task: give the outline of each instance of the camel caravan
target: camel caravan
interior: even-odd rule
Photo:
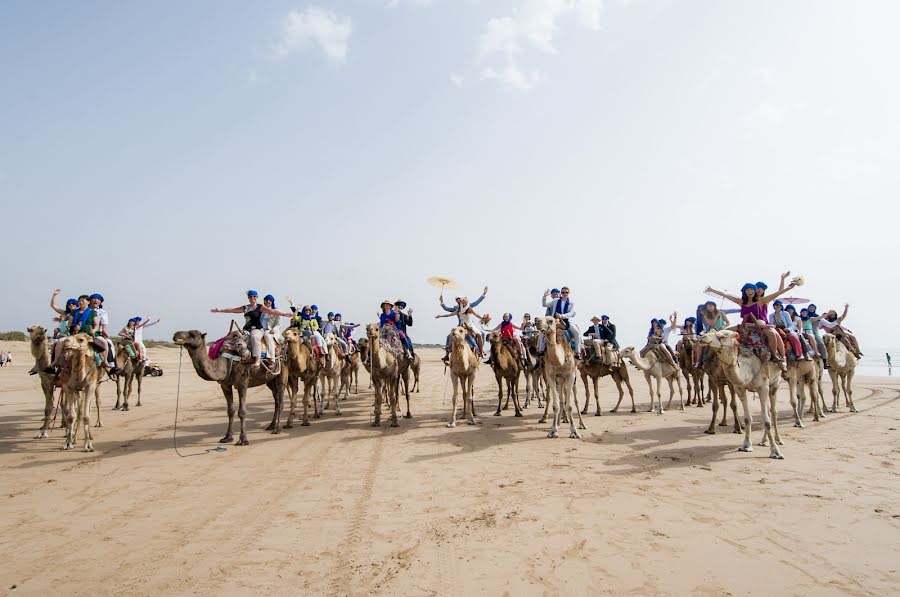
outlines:
[[[487,286],[474,302],[460,295],[448,306],[441,291],[438,301],[443,311],[434,318],[456,318],[445,340],[444,371],[453,387],[448,427],[456,427],[462,398],[461,419],[476,426],[475,384],[479,366],[490,366],[497,385],[496,417],[512,405],[517,418],[533,403],[544,410],[539,422],[550,421],[547,437],[558,438],[560,425],[569,425],[569,438],[580,438],[593,391],[596,416],[601,416],[599,380],[609,375],[618,390],[617,412],[628,390],[633,413],[637,412],[628,363],[643,372],[650,394],[649,412],[662,414],[671,408],[677,390],[679,407],[712,405],[708,434],[725,425],[744,436],[739,450],[753,451],[748,391],[759,398],[763,434],[760,445],[769,446],[771,458],[782,458],[776,403],[777,390],[783,380],[787,383],[795,427],[801,427],[807,407],[815,422],[837,409],[841,392],[850,411],[857,412],[852,397],[852,379],[860,354],[857,339],[843,325],[849,306],[839,315],[833,309],[821,315],[809,300],[784,296],[804,281],[785,272],[778,291],[768,294],[765,282],[745,283],[738,297],[707,287],[705,293],[737,305],[728,310],[711,300],[697,306],[696,313],[679,323],[677,313],[651,320],[644,348],[620,347],[615,326],[608,315],[595,316],[582,334],[575,320],[575,303],[567,286],[545,290],[541,300],[542,317],[525,313],[518,324],[508,311],[494,328],[489,315],[475,311],[487,297]],[[243,327],[233,320],[226,336],[210,342],[200,330],[176,331],[172,341],[183,347],[200,379],[218,383],[226,401],[228,424],[221,442],[247,446],[246,405],[248,388],[265,385],[273,395],[274,413],[267,429],[273,433],[292,427],[297,416],[304,427],[333,408],[334,415],[341,415],[341,401],[359,393],[359,368],[366,368],[373,394],[371,425],[381,427],[383,414],[393,428],[400,425],[401,397],[405,398],[405,418],[412,418],[410,394],[417,392],[422,362],[409,335],[414,313],[403,300],[382,300],[377,321],[364,326],[365,336],[357,342],[352,336],[360,324],[344,322],[341,313],[329,312],[323,319],[316,305],[298,306],[288,296],[289,311],[277,310],[275,297],[248,290],[246,305],[210,311],[244,316]],[[59,389],[66,450],[74,446],[79,425],[83,428],[85,450],[92,450],[91,409],[95,406],[100,427],[100,384],[108,378],[117,381],[117,409],[128,410],[133,383],[137,384],[137,407],[141,404],[141,380],[147,361],[140,330],[157,322],[138,317],[130,319],[114,344],[110,339],[101,295],[81,296],[58,309],[55,290],[50,302],[60,324],[51,339],[42,325],[29,328],[35,365],[45,397],[44,421],[38,437],[49,436],[55,389]],[[821,388],[824,370],[832,377],[833,401],[829,409]],[[579,407],[577,378],[584,387],[584,408]],[[673,350],[668,341],[673,331],[681,336]],[[240,428],[235,442],[233,426],[236,413]],[[670,391],[663,407],[663,381]],[[735,326],[727,315],[740,314]],[[450,280],[437,278],[442,290]],[[524,399],[518,393],[524,377]]]

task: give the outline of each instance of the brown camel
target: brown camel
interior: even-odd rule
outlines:
[[[710,394],[709,398],[712,403],[712,416],[710,424],[705,433],[710,434],[716,434],[716,422],[720,402],[723,409],[723,417],[718,426],[727,426],[728,400],[725,391],[727,387],[731,395],[730,406],[733,414],[734,424],[733,434],[743,433],[743,427],[737,413],[737,398],[733,384],[729,381],[716,355],[711,352],[704,356],[702,363],[702,369],[707,375],[709,381],[708,390]]]
[[[417,393],[420,393],[419,384],[420,373],[421,367],[421,359],[418,354],[414,354],[413,359],[409,366],[411,372],[413,376],[413,381],[414,381],[412,389],[410,391]]]
[[[345,364],[344,360],[339,353],[339,347],[336,335],[329,333],[325,337],[325,342],[330,356],[329,363],[324,367],[319,370],[319,377],[321,385],[320,394],[324,403],[322,409],[323,413],[329,406],[333,398],[335,405],[335,415],[341,415],[339,395],[339,386],[343,368]],[[338,394],[334,393],[338,388]]]
[[[457,414],[458,396],[461,384],[463,404],[463,416],[471,426],[476,424],[474,409],[474,382],[480,361],[475,351],[467,341],[465,328],[457,326],[452,329],[450,335],[451,350],[449,360],[450,376],[453,388],[451,419],[446,426],[455,428],[457,420]]]
[[[383,397],[387,397],[390,407],[390,427],[398,427],[399,423],[397,414],[399,389],[400,365],[398,359],[388,350],[381,345],[379,325],[373,323],[366,325],[367,347],[371,371],[371,376],[375,390],[374,405],[374,420],[371,426],[381,426],[381,411]]]
[[[491,332],[487,338],[491,345],[491,364],[498,386],[498,405],[494,416],[500,416],[503,397],[503,382],[506,381],[507,389],[506,405],[503,409],[508,408],[510,398],[512,396],[516,417],[522,416],[518,395],[518,384],[520,375],[522,371],[522,364],[520,359],[516,357],[510,347],[502,342],[499,333]]]
[[[28,328],[31,353],[35,360],[35,370],[40,379],[41,386],[45,399],[44,417],[41,429],[35,439],[49,438],[49,430],[54,403],[54,394],[55,388],[62,388],[62,383],[58,374],[45,372],[51,365],[51,359],[48,339],[45,328],[39,325],[35,325]],[[64,427],[66,422],[65,413],[63,419]]]
[[[546,397],[546,378],[544,374],[543,360],[543,356],[538,354],[538,344],[539,336],[535,335],[522,337],[525,348],[527,365],[523,372],[526,384],[526,395],[524,407],[527,409],[532,399],[536,399],[538,408],[543,408],[542,400]]]
[[[570,430],[570,438],[581,438],[574,422],[576,414],[582,426],[584,421],[580,421],[580,411],[573,407],[574,400],[572,392],[575,381],[575,375],[576,365],[573,351],[562,327],[558,328],[556,320],[552,317],[544,317],[544,336],[546,340],[546,349],[544,357],[544,365],[548,383],[549,395],[548,402],[552,401],[554,410],[553,419],[548,437],[557,438],[561,411],[564,407],[569,420]]]
[[[842,389],[845,397],[845,406],[849,406],[850,412],[858,412],[852,400],[852,382],[858,360],[835,335],[826,333],[823,337],[826,349],[829,367],[828,371],[832,382],[833,402],[831,412],[837,412],[840,394]]]
[[[674,396],[674,385],[677,385],[680,402],[680,410],[684,410],[682,389],[678,373],[678,369],[672,366],[667,359],[660,358],[657,351],[667,349],[663,347],[656,347],[648,352],[646,358],[642,358],[639,353],[635,351],[634,347],[627,347],[621,352],[622,357],[630,360],[635,366],[643,371],[650,390],[651,402],[649,412],[654,411],[654,396],[657,403],[657,413],[661,415],[664,411],[661,404],[661,383],[663,379],[667,380],[670,390],[670,397],[665,410],[669,409]],[[651,378],[656,379],[656,389],[655,394]]]
[[[137,381],[137,401],[135,406],[141,406],[142,382],[144,374],[144,362],[138,356],[136,351],[133,357],[129,355],[123,342],[119,341],[116,345],[116,352],[115,361],[119,371],[116,377],[116,387],[117,399],[114,410],[129,411],[128,401],[132,392],[133,382]],[[123,381],[124,383],[124,394],[123,391]]]
[[[297,397],[299,393],[299,382],[303,381],[303,414],[301,426],[309,426],[309,407],[311,396],[314,407],[314,417],[319,418],[319,407],[317,397],[313,394],[318,391],[317,379],[321,364],[315,354],[311,342],[305,341],[297,328],[288,328],[283,334],[284,363],[288,366],[288,381],[287,388],[290,398],[290,412],[285,427],[292,428],[295,416]]]
[[[588,381],[588,377],[592,378],[596,409],[595,416],[601,416],[601,409],[599,401],[599,381],[601,377],[611,376],[619,392],[618,404],[609,412],[616,413],[624,397],[623,383],[627,386],[632,403],[632,413],[636,412],[633,389],[630,383],[627,367],[624,362],[620,362],[618,367],[612,367],[598,360],[594,360],[590,362],[579,362],[577,367],[585,389],[586,397],[585,403],[581,414],[587,414],[589,406],[591,394]]]
[[[373,382],[371,374],[371,365],[368,356],[368,338],[362,338],[357,342],[358,350],[359,348],[360,359],[369,375],[369,383],[366,389],[371,389],[373,386]]]
[[[716,332],[709,332],[701,338],[700,345],[716,353],[726,376],[733,385],[741,400],[744,414],[744,442],[738,450],[748,452],[752,451],[752,443],[750,438],[752,419],[747,399],[747,390],[756,392],[759,398],[764,426],[763,445],[770,445],[770,457],[774,459],[784,459],[778,446],[783,444],[778,432],[776,403],[777,389],[781,376],[779,364],[768,359],[764,359],[739,349],[737,332],[727,330]]]
[[[66,365],[61,375],[63,382],[61,403],[66,408],[66,438],[63,450],[74,449],[80,422],[84,436],[84,452],[93,452],[90,416],[91,404],[90,397],[94,394],[99,412],[99,381],[103,370],[95,358],[95,351],[91,337],[83,333],[78,334],[64,338],[62,347],[66,355]],[[98,427],[101,426],[98,413]]]
[[[701,408],[704,404],[703,371],[699,368],[694,367],[696,356],[696,340],[689,336],[685,336],[679,341],[676,347],[677,362],[686,382],[687,396],[687,405],[695,404]]]
[[[808,388],[812,397],[811,404],[813,411],[813,421],[819,421],[824,415],[821,411],[818,390],[820,383],[820,366],[821,360],[817,358],[816,360],[789,359],[787,363],[787,371],[782,374],[783,378],[787,381],[789,387],[790,401],[795,420],[794,427],[803,428],[802,418],[806,387]],[[800,397],[799,402],[797,398],[798,390]]]
[[[241,362],[238,358],[224,353],[214,360],[209,358],[206,342],[206,334],[196,330],[176,331],[172,342],[185,348],[199,377],[204,380],[217,382],[220,386],[227,404],[228,424],[226,433],[219,443],[227,443],[233,440],[232,430],[235,412],[234,403],[234,389],[238,394],[238,408],[237,413],[240,420],[240,435],[235,445],[241,446],[248,445],[245,422],[246,412],[246,394],[248,388],[266,385],[272,392],[275,404],[275,410],[272,421],[267,428],[274,434],[280,433],[284,393],[288,380],[288,371],[279,361],[276,365],[276,372],[271,372],[266,366],[252,367],[250,363]],[[241,332],[231,332],[239,336]]]
[[[357,350],[346,357],[342,370],[341,377],[341,384],[338,393],[339,397],[344,392],[344,399],[349,398],[350,390],[355,386],[355,394],[359,394],[358,381],[358,376],[360,365],[360,354]]]

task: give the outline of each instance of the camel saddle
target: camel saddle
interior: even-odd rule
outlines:
[[[380,329],[379,343],[381,347],[391,353],[397,360],[406,353],[398,332],[394,326],[386,325]]]

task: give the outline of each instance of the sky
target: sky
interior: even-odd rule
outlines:
[[[0,282],[0,330],[50,324],[49,295],[58,286],[65,297],[101,291],[115,328],[131,316],[151,314],[163,319],[147,336],[166,340],[177,329],[201,329],[218,338],[230,320],[208,309],[242,305],[248,288],[309,304],[343,313],[345,321],[373,322],[381,299],[405,299],[414,310],[414,341],[441,342],[453,320],[435,320],[438,290],[425,284],[427,276],[449,276],[473,300],[487,284],[490,292],[478,312],[535,315],[545,288],[569,285],[582,330],[592,315],[610,314],[623,344],[642,344],[651,318],[692,313],[707,286],[736,291],[745,281],[763,280],[775,288],[782,270],[806,277],[794,294],[812,299],[822,309],[852,305],[846,323],[866,346],[896,348],[898,324],[884,318],[883,305],[900,291],[896,270],[900,184],[900,43],[896,34],[900,4],[889,1],[857,3],[828,1],[370,0],[323,2],[39,2],[10,0],[0,3],[0,213],[5,257]]]

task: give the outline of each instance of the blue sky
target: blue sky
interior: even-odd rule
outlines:
[[[784,268],[806,276],[805,294],[824,307],[852,303],[849,324],[866,344],[889,346],[896,334],[877,309],[900,289],[893,271],[900,185],[900,90],[897,80],[900,52],[894,29],[900,6],[890,2],[672,2],[372,0],[364,2],[127,2],[43,3],[8,1],[0,4],[0,182],[7,245],[0,329],[47,322],[49,291],[103,291],[114,321],[149,312],[163,317],[159,338],[184,327],[223,331],[228,321],[207,309],[239,305],[247,287],[342,311],[351,320],[371,321],[382,298],[405,298],[417,311],[414,339],[434,342],[445,333],[448,320],[434,321],[436,296],[423,279],[438,274],[457,278],[471,297],[490,284],[486,312],[537,312],[544,288],[570,284],[582,323],[602,311],[612,315],[627,342],[639,342],[651,317],[692,310],[706,284],[734,289],[746,280],[776,282]]]

